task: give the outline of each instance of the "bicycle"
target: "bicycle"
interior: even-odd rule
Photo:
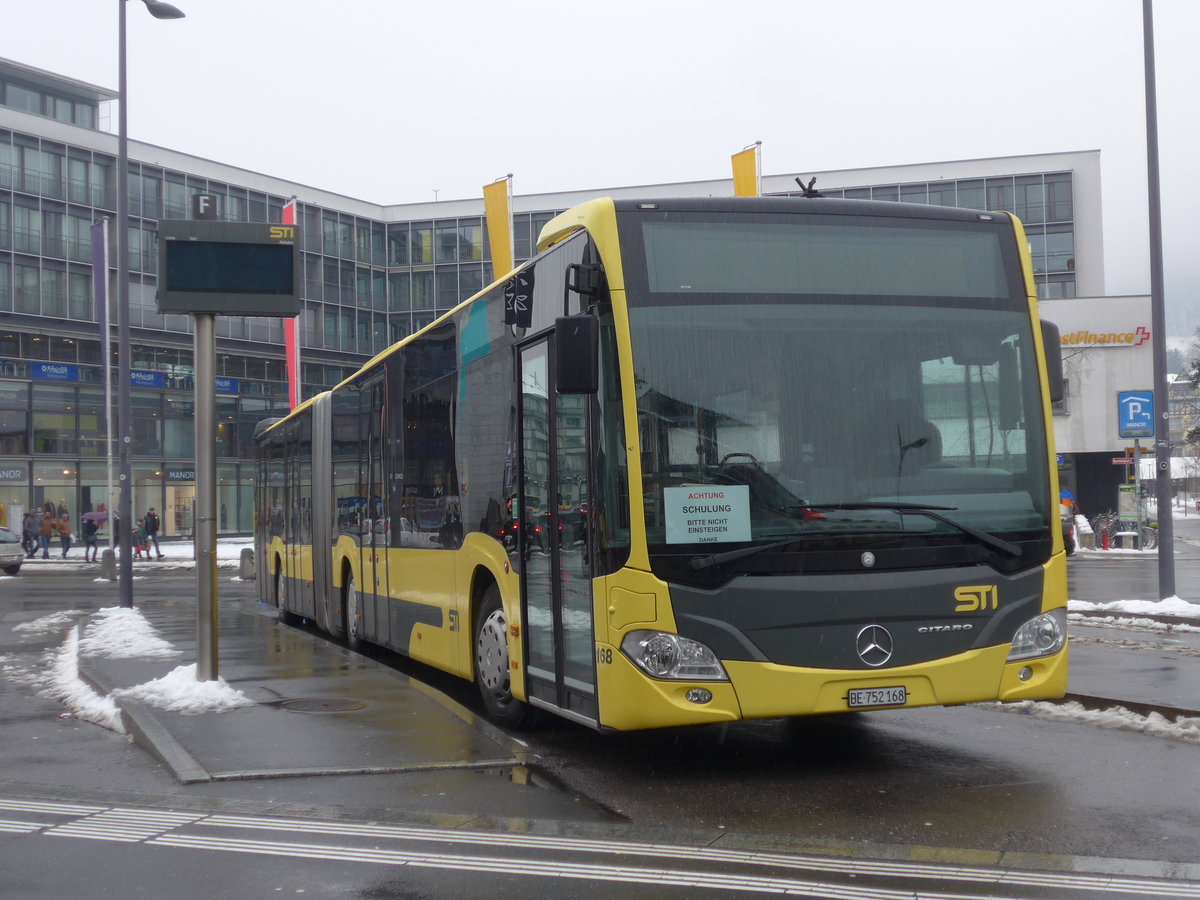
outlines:
[[[1116,512],[1109,510],[1094,517],[1090,523],[1096,535],[1102,535],[1106,530],[1111,540],[1117,533],[1136,534],[1138,549],[1151,550],[1158,548],[1158,528],[1148,523],[1140,523],[1133,520],[1124,519]]]

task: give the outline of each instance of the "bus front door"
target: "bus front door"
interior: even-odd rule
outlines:
[[[594,661],[592,586],[586,534],[586,512],[588,508],[587,396],[555,394],[548,339],[527,346],[521,350],[519,534],[527,693],[532,704],[552,707],[568,717],[594,723],[598,715]]]

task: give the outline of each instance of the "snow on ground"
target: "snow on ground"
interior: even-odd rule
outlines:
[[[1118,706],[1100,710],[1089,709],[1074,701],[1059,704],[1040,701],[1020,701],[1015,703],[995,704],[986,704],[1000,711],[1026,714],[1049,720],[1085,723],[1105,728],[1140,732],[1152,736],[1169,738],[1200,744],[1200,718],[1177,717],[1173,722],[1155,711],[1145,716]]]
[[[196,663],[185,666],[178,666],[165,676],[136,686],[115,691],[114,695],[119,698],[131,698],[165,710],[190,715],[224,711],[254,704],[252,700],[239,691],[231,687],[220,677],[214,681],[196,681]]]
[[[160,548],[164,558],[154,557],[151,548],[151,558],[134,558],[133,563],[135,578],[141,570],[153,568],[162,569],[191,569],[195,567],[195,551],[192,541],[160,541]],[[71,546],[65,559],[57,542],[51,545],[48,558],[43,558],[39,552],[35,557],[24,560],[22,567],[67,567],[76,571],[91,569],[99,572],[99,563],[84,561],[85,546],[76,540]],[[216,550],[218,568],[237,568],[243,548],[253,548],[253,538],[218,538]],[[101,542],[99,548],[101,553],[108,548],[107,542]]]
[[[1069,612],[1083,612],[1094,611],[1148,615],[1157,615],[1200,620],[1200,604],[1185,601],[1176,596],[1156,601],[1129,599],[1105,602],[1093,602],[1078,600],[1068,600],[1068,608]]]
[[[137,608],[110,607],[99,610],[91,618],[79,646],[80,651],[85,655],[113,658],[158,658],[175,656],[181,653],[157,634]]]
[[[13,627],[14,632],[38,634],[60,631],[74,623],[78,617],[85,614],[82,610],[72,610],[55,612],[30,622],[19,624]]]
[[[47,653],[52,659],[46,681],[38,686],[43,695],[59,701],[78,718],[97,724],[121,734],[125,733],[115,699],[110,695],[102,696],[80,678],[78,668],[79,628],[77,624],[67,632],[66,641],[58,648]]]
[[[1168,623],[1142,617],[1085,615],[1081,613],[1068,613],[1068,623],[1082,626],[1120,628],[1145,632],[1170,633],[1191,633],[1200,634],[1200,626],[1184,623]]]
[[[189,715],[224,711],[254,704],[244,693],[229,686],[223,678],[204,682],[196,680],[196,665],[178,666],[165,676],[128,688],[117,689],[107,696],[100,695],[78,675],[80,655],[124,659],[161,659],[176,656],[181,652],[160,636],[137,608],[110,607],[93,613],[81,636],[76,619],[85,614],[78,610],[56,613],[13,628],[33,636],[67,628],[63,644],[44,652],[36,665],[29,667],[13,664],[9,655],[0,659],[0,666],[6,679],[33,687],[41,695],[61,702],[72,716],[124,734],[117,700],[126,697],[163,709]]]

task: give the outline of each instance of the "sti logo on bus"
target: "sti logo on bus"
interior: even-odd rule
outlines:
[[[981,586],[961,586],[956,589],[954,595],[959,605],[955,607],[955,613],[972,612],[998,608],[998,585],[983,585]]]

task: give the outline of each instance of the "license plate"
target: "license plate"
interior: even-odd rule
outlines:
[[[849,708],[894,706],[906,704],[906,686],[889,686],[876,688],[854,689],[849,690],[847,699]]]

